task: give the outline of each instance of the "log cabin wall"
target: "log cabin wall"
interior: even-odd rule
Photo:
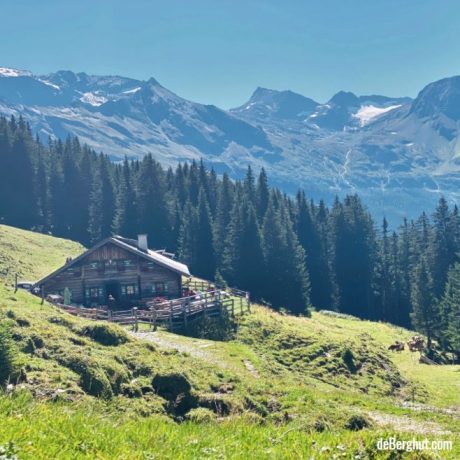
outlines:
[[[66,287],[70,290],[72,303],[88,306],[97,305],[109,305],[109,294],[114,298],[116,306],[120,308],[136,304],[140,299],[158,297],[176,298],[182,296],[181,275],[172,270],[130,252],[111,243],[107,243],[49,279],[43,284],[44,294],[63,294]]]

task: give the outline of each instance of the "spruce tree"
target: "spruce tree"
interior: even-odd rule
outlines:
[[[268,180],[267,175],[264,168],[262,168],[259,175],[257,183],[256,192],[256,206],[257,216],[260,223],[263,219],[268,205],[269,199],[269,193]]]
[[[292,228],[292,224],[286,220],[287,210],[281,204],[276,195],[272,195],[270,199],[262,228],[262,236],[265,264],[264,293],[275,308],[286,308],[296,314],[308,314],[310,305],[308,272],[305,266],[305,252],[298,242],[297,238]]]
[[[460,362],[460,263],[455,263],[448,272],[447,280],[443,296],[439,304],[439,314],[440,318],[439,329],[439,338],[443,349],[451,351],[454,355],[457,362]]]
[[[427,348],[430,350],[432,346],[432,341],[436,334],[439,324],[439,312],[435,302],[432,290],[432,282],[430,278],[425,258],[422,258],[415,270],[414,279],[412,287],[411,299],[413,307],[413,311],[411,315],[414,328],[418,331],[427,336]]]
[[[212,224],[209,206],[207,202],[205,190],[202,188],[199,193],[197,214],[196,235],[195,239],[196,243],[195,249],[196,253],[195,262],[194,266],[192,267],[195,271],[196,275],[209,280],[214,278],[216,270],[215,257],[213,243]]]
[[[113,225],[114,233],[131,238],[136,237],[138,224],[137,219],[136,199],[134,187],[134,179],[132,176],[131,169],[127,158],[125,158],[123,165],[118,187],[116,199],[116,210]]]
[[[166,189],[163,170],[153,159],[150,153],[143,158],[137,178],[137,197],[138,227],[139,233],[147,233],[152,247],[162,248],[170,246],[170,227],[171,223],[170,210],[166,195]]]

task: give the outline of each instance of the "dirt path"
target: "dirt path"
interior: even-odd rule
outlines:
[[[139,333],[129,332],[134,336],[139,339],[147,341],[155,344],[161,348],[166,349],[172,349],[189,354],[190,356],[201,359],[207,362],[227,370],[230,366],[224,361],[213,354],[211,350],[206,350],[213,345],[197,339],[190,339],[190,343],[186,343],[174,340],[174,338],[166,336],[157,332],[137,332]]]
[[[451,434],[451,432],[442,428],[440,425],[434,422],[423,421],[417,420],[405,415],[400,416],[378,412],[370,412],[368,415],[377,425],[393,427],[397,432],[404,432],[424,434],[431,434],[440,435]]]

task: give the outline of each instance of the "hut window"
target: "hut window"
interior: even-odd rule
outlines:
[[[138,294],[138,288],[137,284],[127,284],[121,286],[121,295],[124,297],[136,297]]]
[[[77,277],[81,276],[81,267],[72,267],[68,269],[69,276],[70,275]]]
[[[102,287],[89,287],[91,288],[86,288],[85,293],[86,297],[89,299],[98,299],[103,298],[104,293]]]
[[[150,271],[154,269],[155,264],[152,262],[147,261],[143,261],[141,264],[141,270],[144,271]]]
[[[158,295],[163,295],[163,294],[168,291],[165,288],[165,283],[163,282],[156,282],[154,285],[154,293]]]
[[[120,271],[125,271],[126,265],[125,266],[125,261],[123,260],[118,260],[117,263],[117,270]]]
[[[104,262],[97,262],[97,261],[89,264],[87,268],[89,269],[87,270],[94,270],[101,271],[103,272],[105,267],[104,266]]]
[[[108,271],[116,271],[117,269],[117,265],[116,261],[112,260],[109,260],[105,262],[105,269]]]

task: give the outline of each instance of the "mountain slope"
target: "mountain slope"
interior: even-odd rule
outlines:
[[[35,281],[43,277],[47,274],[63,265],[67,257],[74,257],[83,252],[84,247],[77,243],[67,240],[3,225],[0,225],[0,278],[9,283],[13,282],[16,274],[18,274],[19,280]]]
[[[164,458],[188,458],[225,456],[229,458],[277,458],[330,458],[331,450],[351,456],[369,454],[376,458],[386,458],[374,449],[377,438],[396,432],[399,439],[410,439],[414,436],[453,440],[456,449],[443,458],[457,458],[460,426],[458,379],[459,366],[428,366],[419,364],[407,350],[400,354],[391,354],[385,348],[394,341],[407,339],[412,333],[399,328],[331,313],[314,313],[311,319],[283,315],[255,305],[253,313],[238,319],[238,330],[233,340],[224,342],[188,338],[163,331],[134,333],[101,323],[98,329],[114,339],[111,346],[103,343],[94,328],[97,323],[71,316],[25,292],[14,292],[0,282],[0,322],[11,326],[22,369],[18,384],[10,388],[10,396],[0,395],[0,410],[6,417],[0,435],[0,446],[18,451],[19,458],[120,458],[144,458],[154,455]],[[62,242],[48,237],[50,261],[60,257]],[[29,234],[22,251],[30,250],[32,259],[42,258],[42,249],[30,244],[33,234]],[[355,432],[348,424],[359,416],[373,425]],[[190,385],[176,401],[170,395],[184,377]],[[174,424],[167,420],[187,418],[190,423]],[[15,228],[3,227],[4,234],[17,235]],[[160,388],[153,383],[162,379],[166,387]],[[17,260],[13,269],[20,270],[23,261]],[[11,250],[0,243],[0,247],[6,254]],[[30,276],[39,276],[40,268]],[[313,442],[305,442],[306,433]]]
[[[320,103],[291,91],[280,91],[258,88],[245,105],[228,111],[188,101],[166,89],[154,79],[143,81],[115,76],[94,76],[66,71],[40,76],[24,71],[2,68],[0,72],[0,113],[24,115],[41,137],[76,135],[96,149],[106,152],[114,159],[121,159],[126,155],[134,157],[151,152],[162,162],[169,165],[188,160],[202,158],[219,172],[227,171],[240,178],[249,163],[257,168],[265,167],[274,184],[291,193],[301,186],[314,198],[332,200],[335,194],[359,193],[375,214],[393,217],[406,215],[412,218],[423,210],[431,209],[441,194],[454,201],[458,200],[459,142],[459,111],[460,77],[447,78],[430,84],[420,92],[415,100],[374,95],[360,96],[341,90],[326,103]]]

